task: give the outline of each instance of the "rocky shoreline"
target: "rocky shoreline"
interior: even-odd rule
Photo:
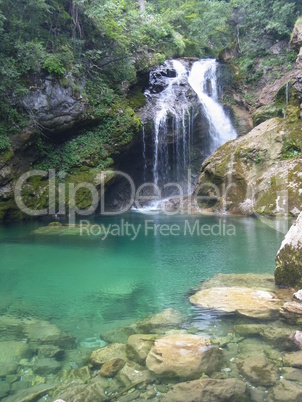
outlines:
[[[299,401],[302,397],[302,334],[299,330],[302,316],[302,303],[297,299],[299,292],[293,300],[293,290],[275,288],[273,276],[248,274],[219,274],[202,284],[189,298],[197,313],[195,318],[185,316],[177,310],[168,309],[129,326],[116,329],[101,335],[103,347],[94,350],[82,347],[75,338],[64,333],[50,322],[5,316],[0,317],[0,345],[2,360],[0,364],[1,381],[0,386],[0,398],[6,402],[44,401],[63,400],[67,402],[118,401],[122,402],[138,400],[163,401]],[[201,323],[212,316],[206,329]]]

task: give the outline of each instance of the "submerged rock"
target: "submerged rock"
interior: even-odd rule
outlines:
[[[215,288],[202,289],[189,298],[191,303],[203,309],[211,309],[223,314],[237,314],[253,318],[264,319],[272,319],[277,316],[280,306],[280,300],[275,298],[273,294],[267,291],[261,290],[255,290],[250,288],[240,287],[213,287]]]
[[[128,359],[134,361],[140,364],[144,364],[152,346],[153,346],[156,336],[151,334],[137,334],[135,335],[131,335],[128,339],[126,347],[126,351]]]
[[[199,377],[203,373],[209,374],[220,369],[222,362],[222,355],[220,350],[216,346],[212,346],[209,339],[195,335],[183,334],[166,336],[156,340],[148,355],[146,362],[148,369],[158,375],[165,377],[176,377],[186,379],[194,379]]]
[[[124,366],[125,365],[125,361],[124,360],[120,358],[116,358],[109,361],[102,365],[100,372],[100,375],[107,378],[111,378],[115,376]]]
[[[167,393],[163,400],[165,402],[217,402],[221,402],[238,401],[243,402],[248,401],[246,384],[242,381],[235,379],[218,380],[216,379],[200,379],[194,381],[178,384],[173,386],[172,390]]]
[[[103,348],[93,351],[90,357],[90,360],[93,365],[98,366],[103,364],[114,359],[122,359],[127,362],[126,351],[126,346],[125,344],[121,344],[115,343],[116,344],[111,344]]]
[[[291,227],[286,235],[284,240],[281,245],[276,257],[276,262],[275,279],[276,285],[286,287],[292,287],[298,289],[302,288],[302,212]]]
[[[295,382],[291,381],[282,380],[270,391],[269,396],[270,400],[277,402],[301,402],[302,400],[302,385],[299,384]]]
[[[150,333],[155,332],[158,330],[164,329],[170,327],[179,327],[183,325],[188,319],[179,311],[171,308],[169,308],[159,313],[151,316],[143,320],[138,322],[135,326],[136,332],[143,333]]]
[[[262,386],[269,387],[275,384],[279,378],[279,372],[277,367],[273,364],[265,357],[261,355],[254,355],[256,356],[251,356],[243,361],[238,363],[238,366],[244,378],[256,386]]]
[[[299,352],[294,352],[288,353],[284,355],[283,360],[284,366],[288,367],[301,368],[302,368],[302,351],[297,351]]]

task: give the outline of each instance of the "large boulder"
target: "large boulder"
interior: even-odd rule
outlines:
[[[146,359],[146,364],[149,370],[160,376],[167,377],[176,377],[184,379],[196,379],[203,373],[209,374],[220,369],[222,362],[222,357],[221,352],[216,346],[212,346],[208,339],[196,335],[184,334],[178,334],[174,335],[169,335],[156,340]]]
[[[298,51],[302,46],[302,19],[300,18],[299,18],[296,23],[293,30],[290,43],[292,48]]]
[[[214,287],[207,289],[202,289],[190,297],[190,302],[202,309],[210,309],[222,314],[237,314],[248,317],[262,319],[272,319],[278,316],[280,305],[280,300],[276,298],[273,293],[263,290],[259,290],[243,287]]]
[[[302,160],[301,154],[302,144],[302,137],[301,122],[298,118],[294,123],[290,123],[284,118],[272,118],[259,125],[246,135],[228,142],[216,150],[202,165],[201,172],[193,193],[192,202],[194,206],[198,205],[203,211],[218,212],[225,211],[238,214],[283,215],[295,209],[302,212],[302,197],[299,191],[302,187],[302,177],[300,173]],[[284,193],[289,203],[285,203]]]
[[[168,392],[166,396],[163,400],[165,402],[184,402],[182,401],[191,402],[223,402],[236,401],[244,402],[248,400],[247,393],[247,386],[243,381],[235,379],[225,379],[227,380],[211,379],[207,378],[179,384],[173,386],[172,390]]]
[[[284,240],[281,245],[276,257],[276,262],[275,279],[276,285],[286,287],[292,287],[298,289],[302,288],[302,212],[299,216],[286,235]]]
[[[126,348],[127,357],[131,360],[132,360],[140,364],[144,364],[150,350],[156,338],[155,335],[151,334],[138,334],[134,335],[131,335],[128,339],[127,343]]]
[[[64,87],[56,80],[51,77],[47,77],[44,81],[41,86],[32,89],[30,93],[24,97],[23,102],[24,106],[42,128],[55,133],[61,132],[70,129],[87,118],[87,105],[83,100],[81,95],[73,90],[71,85]]]

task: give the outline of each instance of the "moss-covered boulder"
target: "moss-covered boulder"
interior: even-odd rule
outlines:
[[[302,289],[302,214],[301,212],[296,221],[292,226],[289,231],[286,235],[284,240],[277,254],[276,258],[276,262],[275,279],[276,285],[284,287],[292,287],[298,289]]]
[[[302,195],[299,191],[302,187],[301,165],[302,159],[301,155],[302,143],[302,122],[298,119],[293,123],[281,118],[274,118],[264,122],[256,127],[248,134],[235,140],[228,142],[214,152],[202,165],[201,172],[193,193],[192,201],[193,205],[198,206],[202,211],[220,213],[221,211],[238,214],[253,214],[273,216],[284,215],[295,209],[302,212]]]

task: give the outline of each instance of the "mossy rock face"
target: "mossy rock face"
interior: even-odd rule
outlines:
[[[259,125],[261,123],[274,117],[281,117],[283,116],[282,107],[278,106],[275,104],[269,104],[271,105],[266,105],[261,107],[254,112],[253,117],[253,122],[255,126]]]
[[[275,280],[277,286],[284,287],[292,287],[298,289],[302,289],[302,214],[301,212],[296,221],[292,226],[286,235],[284,240],[278,253],[276,257],[276,261]]]
[[[290,245],[286,245],[280,252],[277,257],[276,261],[275,280],[277,286],[284,287],[292,287],[298,289],[302,289],[302,248],[298,250],[294,250]]]

